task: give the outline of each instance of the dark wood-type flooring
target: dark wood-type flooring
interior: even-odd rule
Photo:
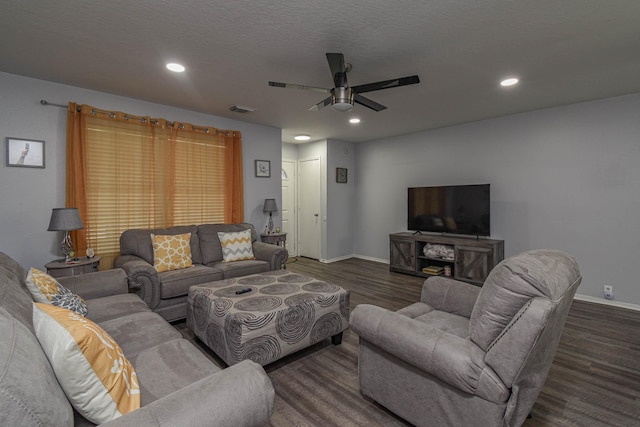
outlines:
[[[531,412],[532,418],[524,422],[526,427],[545,426],[640,426],[640,312],[574,300],[558,350],[544,387]],[[275,409],[271,421],[271,426],[406,426],[410,425],[371,400],[363,397],[359,391],[357,372],[358,336],[350,330],[346,330],[341,345],[334,346],[329,339],[265,367],[276,391]],[[388,271],[388,265],[355,258],[329,264],[303,258],[294,258],[287,265],[288,269],[340,285],[351,292],[351,309],[362,303],[375,304],[395,311],[418,300],[423,279]],[[187,329],[184,322],[178,322],[175,326],[217,364],[222,367],[227,366]]]

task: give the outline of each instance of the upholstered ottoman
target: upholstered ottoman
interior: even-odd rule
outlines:
[[[216,281],[190,287],[187,306],[187,325],[195,335],[230,366],[248,358],[264,366],[285,356],[330,337],[335,345],[341,344],[342,332],[348,327],[349,311],[349,292],[338,286],[286,270],[276,270],[242,277]],[[236,293],[247,289],[246,293]]]

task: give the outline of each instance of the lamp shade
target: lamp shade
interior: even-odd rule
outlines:
[[[48,230],[49,231],[66,231],[82,229],[84,226],[79,214],[77,208],[53,208]]]
[[[278,210],[277,206],[276,201],[275,199],[265,199],[263,210],[264,213],[268,213],[277,212]]]

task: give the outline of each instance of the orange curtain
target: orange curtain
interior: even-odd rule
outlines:
[[[85,162],[85,153],[84,146],[82,142],[85,138],[85,123],[84,119],[85,115],[81,114],[76,103],[68,102],[67,127],[66,164],[67,171],[66,178],[66,189],[65,206],[77,208],[84,223],[86,224],[87,213],[85,181],[86,183]],[[76,254],[85,254],[87,246],[86,241],[86,229],[83,229],[70,232],[72,240],[75,244]]]
[[[67,126],[67,185],[66,206],[79,208],[85,228],[72,233],[78,254],[84,254],[87,247],[93,247],[102,258],[101,268],[110,268],[119,251],[119,237],[123,231],[133,228],[152,228],[213,222],[243,222],[242,150],[240,133],[182,123],[170,123],[165,120],[134,116],[119,112],[102,111],[89,106],[69,103]]]

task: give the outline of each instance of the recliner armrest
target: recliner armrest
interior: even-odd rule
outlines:
[[[245,360],[153,402],[137,410],[102,425],[114,427],[129,426],[133,427],[148,426],[176,427],[205,425],[218,426],[265,426],[269,421],[273,411],[275,394],[271,381],[261,366],[249,360]]]
[[[269,262],[271,270],[277,270],[282,269],[282,267],[286,262],[288,258],[288,251],[283,247],[258,241],[253,241],[252,248],[253,252],[256,259]]]
[[[91,299],[120,294],[124,294],[128,293],[128,283],[127,276],[124,270],[115,268],[117,269],[94,272],[78,275],[61,277],[57,279],[61,284],[75,293],[86,299]]]
[[[152,310],[156,308],[160,302],[160,282],[157,270],[150,264],[142,258],[132,255],[123,255],[116,258],[114,265],[124,270],[128,278],[128,285],[129,289],[134,291],[148,306]]]
[[[435,309],[451,313],[470,318],[472,311],[481,289],[481,287],[449,278],[439,276],[435,276],[429,278],[424,282],[421,295],[421,302],[428,304]]]
[[[481,397],[495,403],[504,403],[509,395],[509,391],[490,367],[485,364],[483,358],[485,353],[471,341],[431,327],[427,324],[376,306],[363,304],[357,306],[351,314],[350,326],[361,338],[403,361],[431,375],[464,392]]]

